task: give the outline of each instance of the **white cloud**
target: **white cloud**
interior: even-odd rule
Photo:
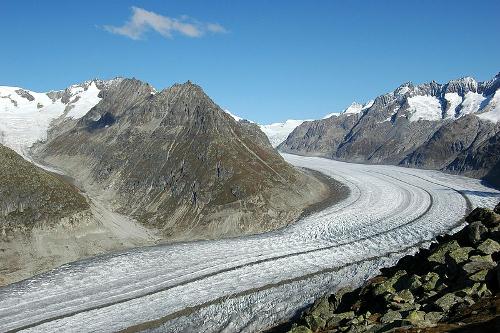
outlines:
[[[113,26],[107,25],[103,27],[108,32],[125,36],[135,40],[141,39],[147,31],[153,30],[167,38],[172,38],[174,33],[194,38],[202,36],[207,33],[226,33],[227,31],[224,27],[217,23],[204,23],[194,20],[187,16],[182,16],[179,18],[173,18],[165,16],[137,7],[132,7],[132,16],[123,26]]]

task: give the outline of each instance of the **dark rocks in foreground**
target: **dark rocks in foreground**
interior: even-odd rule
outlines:
[[[414,255],[402,257],[394,267],[382,269],[381,274],[367,281],[362,287],[352,290],[343,289],[334,294],[324,296],[302,313],[296,322],[288,326],[289,332],[294,333],[329,332],[424,332],[487,332],[500,331],[500,243],[500,204],[494,209],[476,208],[466,217],[467,226],[459,232],[451,236],[442,236],[428,249],[422,249]]]

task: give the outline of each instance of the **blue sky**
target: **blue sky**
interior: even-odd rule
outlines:
[[[93,78],[134,77],[150,83],[158,89],[189,80],[198,83],[220,106],[246,118],[265,123],[288,119],[319,118],[328,113],[340,111],[354,101],[363,102],[395,88],[406,80],[420,83],[435,80],[439,82],[470,75],[479,80],[489,79],[500,70],[500,1],[316,1],[84,1],[13,1],[3,0],[0,7],[0,30],[2,34],[0,53],[0,85],[15,85],[38,91],[61,89],[71,84]]]

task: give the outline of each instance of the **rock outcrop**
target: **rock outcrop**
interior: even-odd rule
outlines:
[[[405,83],[394,91],[376,98],[373,103],[352,106],[339,115],[325,119],[301,123],[278,148],[282,151],[301,155],[318,156],[353,162],[391,164],[431,169],[436,169],[488,180],[498,186],[500,157],[499,151],[500,119],[500,73],[490,81],[478,82],[471,78],[453,80],[446,84],[440,84],[433,82],[416,86],[410,83]]]
[[[405,256],[393,267],[380,270],[382,274],[369,280],[361,287],[353,290],[343,289],[333,294],[324,296],[303,312],[298,320],[288,326],[291,333],[334,332],[442,332],[460,328],[464,331],[485,332],[497,328],[500,321],[500,204],[493,210],[478,208],[468,214],[466,227],[454,235],[440,237],[427,249],[422,249],[413,256]]]

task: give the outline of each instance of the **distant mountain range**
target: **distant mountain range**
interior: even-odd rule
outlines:
[[[470,77],[453,80],[445,84],[433,82],[417,85],[408,82],[389,93],[380,96],[364,105],[355,103],[343,112],[325,119],[302,122],[277,149],[285,152],[313,156],[319,156],[352,162],[392,164],[440,170],[484,179],[500,187],[500,73],[493,78],[484,82],[478,82]]]

